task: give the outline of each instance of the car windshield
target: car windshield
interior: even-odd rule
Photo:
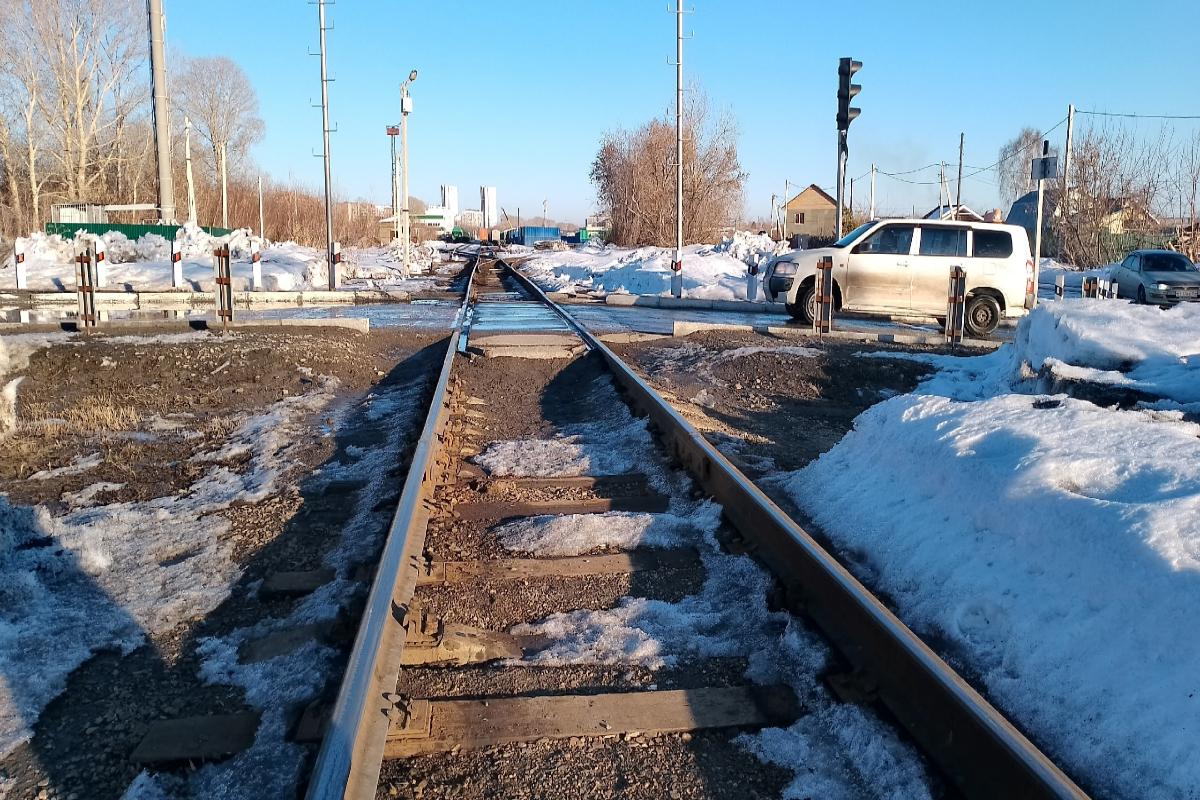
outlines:
[[[834,248],[844,248],[850,246],[856,241],[867,231],[874,226],[875,222],[869,222],[863,224],[844,236],[832,245]]]
[[[1151,253],[1142,255],[1142,269],[1146,272],[1187,272],[1196,269],[1184,255],[1169,253]]]

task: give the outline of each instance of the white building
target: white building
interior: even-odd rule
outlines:
[[[484,215],[482,211],[471,209],[467,209],[460,212],[458,218],[458,225],[466,231],[476,231],[484,227]]]
[[[481,186],[480,189],[480,209],[483,215],[482,227],[491,229],[498,226],[500,221],[498,214],[497,191],[496,187]]]
[[[445,209],[449,212],[450,219],[453,220],[458,216],[460,208],[458,190],[457,186],[449,185],[441,185],[441,207]]]

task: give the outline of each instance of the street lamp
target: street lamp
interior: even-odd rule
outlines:
[[[410,274],[410,261],[409,246],[411,234],[410,227],[409,196],[408,180],[409,176],[407,137],[407,119],[412,107],[412,102],[408,92],[409,84],[417,79],[417,69],[410,72],[408,77],[401,85],[401,148],[402,152],[403,236],[403,261],[402,274],[404,278],[408,278]]]

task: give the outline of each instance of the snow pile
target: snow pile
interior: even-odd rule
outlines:
[[[226,236],[215,237],[190,224],[178,228],[175,241],[182,255],[184,289],[209,292],[214,288],[213,249],[228,244],[233,261],[231,266],[234,291],[250,290],[252,267],[250,262],[252,242],[260,245],[263,288],[268,291],[327,290],[328,274],[324,250],[289,242],[271,242],[252,235],[249,229],[239,229]],[[102,236],[106,246],[105,268],[107,287],[135,291],[164,291],[172,289],[171,242],[158,234],[146,234],[134,241],[112,230]],[[26,254],[29,289],[40,291],[73,289],[76,280],[74,259],[90,234],[79,234],[73,239],[36,233],[17,241]],[[397,243],[387,248],[350,248],[345,252],[343,280],[361,279],[378,285],[399,286],[411,291],[433,288],[430,278],[414,282],[401,280],[402,253]],[[410,255],[415,272],[428,272],[440,253],[427,244],[414,247]],[[15,275],[10,257],[1,275]],[[14,278],[5,276],[2,280],[11,286]]]
[[[548,557],[580,555],[596,550],[632,550],[640,547],[660,549],[677,548],[695,542],[700,532],[713,529],[720,510],[704,504],[696,511],[688,515],[615,512],[596,514],[545,516],[518,519],[498,527],[495,532],[501,543],[508,550]]]
[[[1145,796],[1147,776],[1154,776],[1155,795],[1184,797],[1200,782],[1200,727],[1194,723],[1200,702],[1200,639],[1179,634],[1193,628],[1200,584],[1200,427],[1143,411],[1111,411],[1075,399],[1004,395],[974,403],[920,394],[894,398],[864,413],[840,445],[782,484],[862,570],[873,585],[891,596],[908,624],[947,643],[980,677],[991,694],[1073,771],[1120,796]],[[847,503],[844,498],[859,495],[869,486],[870,502]]]
[[[791,251],[791,249],[786,241],[777,242],[765,234],[754,234],[743,231],[736,231],[733,235],[712,248],[714,253],[725,253],[741,261],[749,266],[763,268],[772,257]]]
[[[665,296],[671,294],[673,249],[652,247],[632,249],[590,245],[569,251],[536,252],[521,268],[544,289],[550,291],[573,291],[579,288],[591,292]],[[746,262],[731,254],[732,244],[725,251],[710,245],[692,245],[683,249],[683,290],[687,297],[706,299],[745,300],[748,296],[748,286],[758,281],[760,276],[749,276]],[[733,250],[757,258],[743,242],[741,250]]]
[[[629,456],[614,449],[600,449],[588,447],[579,436],[561,436],[546,440],[534,439],[492,442],[473,460],[495,477],[544,477],[618,474],[628,471],[633,467]]]
[[[208,613],[226,598],[239,572],[226,536],[230,523],[215,513],[237,502],[254,502],[276,492],[280,477],[292,467],[290,453],[306,419],[333,399],[337,381],[324,378],[314,392],[280,401],[261,414],[246,418],[232,436],[238,445],[219,454],[250,453],[250,460],[238,472],[226,466],[215,466],[183,493],[147,501],[74,508],[61,516],[52,516],[45,507],[14,507],[0,497],[0,687],[0,758],[31,736],[33,725],[45,705],[63,690],[67,675],[99,649],[116,648],[126,653],[143,643],[144,632],[160,633]]]
[[[1040,304],[1018,326],[1015,342],[1015,357],[1036,371],[1046,367],[1063,376],[1125,386],[1186,404],[1200,402],[1200,304],[1181,304],[1167,310],[1112,301],[1083,299]]]

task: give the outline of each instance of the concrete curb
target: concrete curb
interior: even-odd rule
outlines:
[[[357,290],[353,291],[305,291],[297,292],[241,291],[233,293],[234,305],[238,308],[254,308],[267,306],[346,305],[411,302],[411,295],[405,291]],[[96,307],[129,309],[183,307],[215,307],[214,293],[184,290],[147,292],[101,291],[96,292]],[[77,294],[73,291],[58,292],[31,292],[27,294],[3,295],[3,299],[12,301],[21,306],[74,306],[77,302]]]
[[[779,326],[686,322],[677,320],[673,324],[673,335],[679,337],[702,331],[717,330],[766,334],[791,337],[816,338],[825,338],[843,341],[851,341],[933,346],[947,346],[944,336],[937,335],[889,333],[872,333],[868,332],[835,330],[822,336],[803,329]],[[964,339],[961,346],[981,350],[995,350],[1005,343],[988,340]]]
[[[370,332],[370,320],[366,318],[345,318],[311,319],[281,318],[281,319],[235,320],[229,323],[230,329],[251,329],[263,327],[273,328],[282,327],[330,328],[346,329],[365,334]],[[115,320],[104,322],[95,328],[94,332],[101,334],[130,330],[156,329],[199,330],[221,331],[222,327],[219,321],[207,319],[177,320],[148,320]],[[13,333],[58,332],[62,331],[75,332],[79,331],[73,319],[56,323],[0,323],[0,334]]]

